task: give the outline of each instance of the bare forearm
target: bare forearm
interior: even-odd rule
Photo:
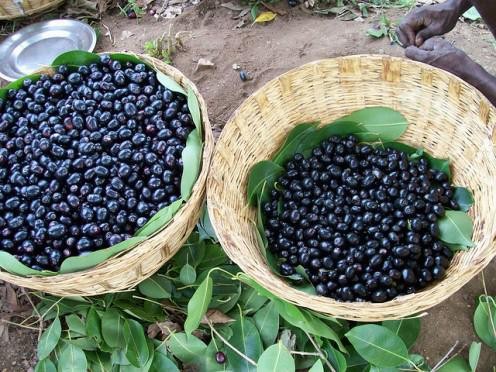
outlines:
[[[470,0],[471,4],[475,6],[481,16],[489,29],[496,38],[496,1],[492,0]],[[467,1],[469,0],[462,0]]]
[[[475,67],[467,71],[466,75],[462,78],[477,88],[491,101],[494,106],[496,106],[496,76],[492,75],[488,72],[480,65],[476,64]]]

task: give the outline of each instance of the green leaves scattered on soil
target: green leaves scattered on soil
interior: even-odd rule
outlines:
[[[485,344],[493,350],[496,351],[496,297],[484,296],[484,295],[479,298],[478,304],[476,310],[474,314],[474,325],[475,331],[477,335],[483,342]]]
[[[108,248],[102,249],[83,256],[69,257],[62,262],[59,272],[33,270],[23,264],[7,252],[0,252],[0,268],[12,274],[23,276],[50,276],[81,271],[91,268],[120,253],[133,248],[140,243],[166,227],[184,203],[190,196],[201,169],[201,160],[203,147],[201,114],[198,99],[190,87],[187,93],[175,80],[159,71],[156,71],[158,81],[165,87],[173,91],[187,96],[188,105],[196,129],[189,134],[182,154],[183,166],[183,171],[181,179],[181,199],[174,202],[159,211],[141,228],[136,232],[134,237]],[[99,62],[100,58],[98,54],[78,50],[74,50],[62,54],[55,58],[50,67],[65,65],[75,67]],[[133,54],[119,53],[109,53],[110,57],[122,63],[129,62],[137,64],[143,63],[152,69],[154,68]],[[29,79],[36,81],[42,75],[36,74],[18,79],[0,90],[0,98],[5,98],[9,89],[18,89],[22,87],[24,80]]]
[[[373,365],[379,367],[395,367],[400,365],[409,360],[407,347],[400,337],[387,328],[382,326],[371,324],[353,327],[346,335],[346,337],[354,347],[361,357]]]

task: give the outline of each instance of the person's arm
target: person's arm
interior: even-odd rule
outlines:
[[[483,19],[487,26],[496,39],[496,1],[480,0],[471,0],[471,4],[476,7],[476,8]]]
[[[452,30],[455,26],[460,16],[472,6],[471,0],[448,0],[439,4],[428,6],[424,6],[413,11],[407,15],[398,28],[397,31],[400,42],[406,47],[413,45],[420,46],[428,39],[434,36],[442,35]],[[479,0],[481,3],[488,0]]]
[[[408,47],[405,52],[407,57],[448,71],[456,75],[470,84],[477,88],[496,106],[496,77],[492,75],[481,66],[469,57],[462,51],[456,48],[449,42],[439,37],[435,37],[427,40],[424,44],[419,47],[413,46]]]

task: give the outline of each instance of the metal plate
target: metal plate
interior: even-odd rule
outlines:
[[[92,52],[96,43],[96,34],[92,27],[84,23],[73,20],[51,20],[30,25],[11,35],[0,44],[0,77],[8,81],[12,81],[32,73],[41,67],[50,65],[57,56],[65,52],[78,49]]]

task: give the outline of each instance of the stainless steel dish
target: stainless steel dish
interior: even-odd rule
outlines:
[[[53,60],[59,55],[64,52],[79,49],[77,50],[93,51],[97,39],[96,34],[92,27],[80,21],[60,19],[37,23],[26,27],[11,35],[0,44],[0,77],[11,82],[25,75],[31,74],[38,69],[44,66],[50,65]]]

